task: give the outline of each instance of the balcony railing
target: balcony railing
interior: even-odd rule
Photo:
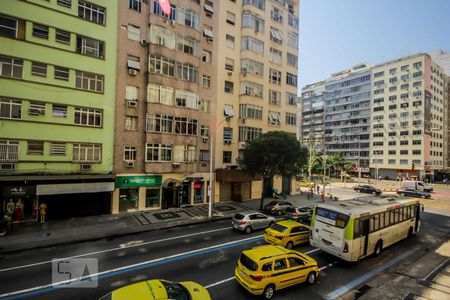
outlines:
[[[4,145],[6,144],[0,144],[0,162],[16,162],[18,161],[19,153],[19,145],[17,144],[10,144]]]

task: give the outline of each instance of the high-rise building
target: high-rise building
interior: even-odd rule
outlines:
[[[371,160],[370,165],[373,175],[380,177],[398,178],[396,176],[407,177],[426,178],[432,180],[435,173],[445,169],[446,165],[444,154],[447,150],[444,144],[444,135],[448,127],[444,112],[446,105],[444,95],[447,78],[442,67],[435,63],[428,54],[420,53],[373,66],[372,73],[373,78],[372,87],[373,98],[372,103]]]
[[[48,217],[52,218],[110,213],[111,193],[114,189],[114,177],[111,173],[113,164],[113,143],[116,67],[117,1],[84,0],[38,1],[25,1],[3,0],[0,7],[0,185],[1,194],[0,214],[9,213],[15,208],[15,221],[36,219],[39,203],[46,202],[48,209]]]
[[[324,125],[324,101],[325,81],[320,82],[308,85],[302,88],[301,99],[301,113],[299,141],[303,143],[313,142],[314,143],[323,143]]]

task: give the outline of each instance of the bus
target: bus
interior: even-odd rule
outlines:
[[[310,244],[344,260],[354,262],[371,255],[378,256],[383,249],[403,239],[411,236],[419,231],[421,216],[421,205],[419,200],[415,199],[398,198],[394,196],[366,196],[347,200],[317,204],[313,212],[311,224]]]

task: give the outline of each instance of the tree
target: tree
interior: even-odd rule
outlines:
[[[253,175],[259,175],[263,177],[263,184],[260,208],[263,209],[264,193],[264,182],[276,176],[291,177],[299,175],[307,163],[308,156],[308,152],[307,148],[300,145],[294,134],[280,131],[273,131],[262,135],[257,139],[249,141],[245,144],[242,159],[239,161],[241,168]]]

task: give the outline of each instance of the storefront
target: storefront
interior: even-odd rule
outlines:
[[[161,194],[162,176],[158,175],[153,176],[151,175],[139,175],[135,176],[117,176],[115,184],[115,189],[113,197],[112,213],[131,212],[141,210],[146,210],[158,208],[161,208]]]
[[[31,221],[35,221],[37,218],[37,210],[38,204],[36,196],[36,186],[26,185],[11,185],[3,187],[2,196],[3,201],[2,206],[2,210],[3,214],[9,216],[13,222]]]
[[[232,169],[228,170],[224,169],[217,169],[216,172],[216,180],[218,184],[219,190],[219,201],[223,202],[230,201],[239,201],[251,199],[252,191],[252,182],[253,178],[249,174],[242,170]]]

